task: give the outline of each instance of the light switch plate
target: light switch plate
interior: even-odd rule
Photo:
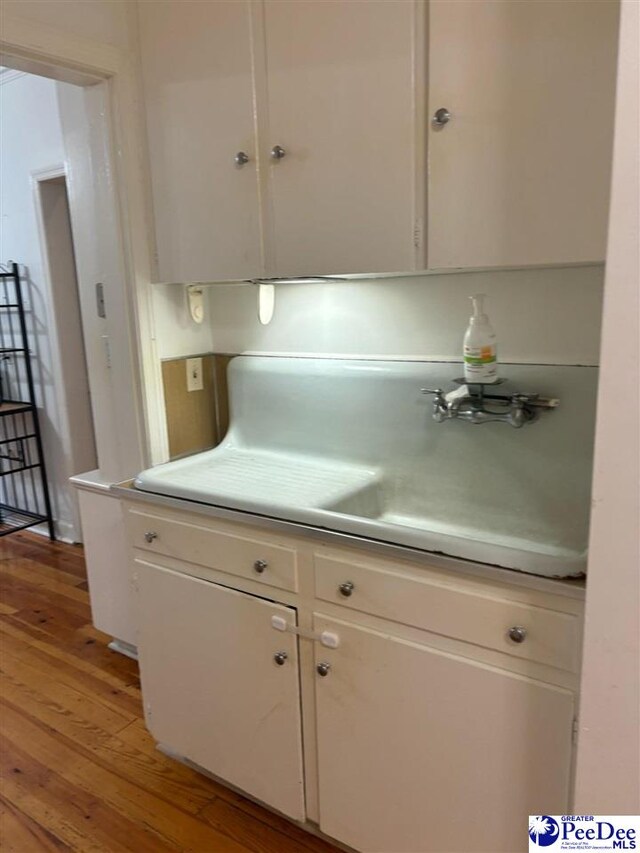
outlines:
[[[190,358],[186,360],[187,389],[189,392],[203,390],[203,359],[201,358]]]

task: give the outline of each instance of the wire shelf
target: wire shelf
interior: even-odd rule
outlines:
[[[46,522],[50,538],[55,539],[53,521],[35,392],[21,284],[17,264],[12,263],[9,271],[0,271],[0,536]]]

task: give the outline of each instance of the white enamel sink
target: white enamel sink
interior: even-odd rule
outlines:
[[[436,488],[431,495],[423,490],[417,491],[407,484],[394,484],[385,479],[372,483],[323,508],[327,515],[340,516],[333,526],[366,536],[406,545],[540,574],[569,576],[583,573],[586,556],[582,529],[569,525],[562,519],[521,511],[517,504],[505,501],[502,506],[476,506],[472,503],[459,501],[454,515],[439,501]]]
[[[445,386],[461,372],[456,364],[252,357],[233,358],[229,370],[231,422],[227,436],[218,448],[144,471],[135,481],[142,490],[291,521],[399,545],[548,576],[567,577],[585,572],[597,371],[593,368],[510,365],[501,367],[509,375],[505,393],[536,392],[560,398],[560,407],[519,430],[497,422],[478,426],[462,422],[435,423],[431,417],[430,403],[419,388]]]

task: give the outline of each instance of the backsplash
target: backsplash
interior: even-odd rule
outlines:
[[[188,392],[186,381],[187,366],[185,358],[167,360],[162,363],[162,372],[170,458],[174,459],[215,446],[224,438],[228,424],[228,399],[226,370],[229,357],[209,355],[202,356],[203,376],[203,389]]]
[[[488,294],[487,309],[498,337],[498,360],[513,363],[598,365],[604,265],[590,265],[434,273],[340,282],[276,285],[276,312],[270,325],[261,327],[257,315],[257,290],[253,285],[207,287],[206,321],[199,327],[189,319],[184,286],[170,285],[154,287],[158,356],[165,358],[200,352],[312,355],[421,360],[460,360],[462,339],[470,312],[468,296],[479,291]]]
[[[174,458],[215,446],[223,439],[227,425],[226,364],[232,354],[287,355],[434,361],[461,361],[462,339],[471,309],[468,296],[479,291],[487,294],[487,310],[498,337],[498,356],[501,363],[597,366],[599,359],[600,324],[604,266],[593,265],[440,273],[312,284],[276,285],[276,310],[271,324],[262,327],[257,318],[257,287],[215,285],[205,289],[205,321],[199,325],[190,320],[185,286],[161,285],[153,287],[157,350],[162,366],[170,457]],[[185,357],[205,353],[205,388],[200,392],[186,392]]]

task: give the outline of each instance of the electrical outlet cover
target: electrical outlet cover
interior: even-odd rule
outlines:
[[[203,390],[203,361],[201,357],[199,358],[191,358],[186,360],[187,389],[189,392]]]

